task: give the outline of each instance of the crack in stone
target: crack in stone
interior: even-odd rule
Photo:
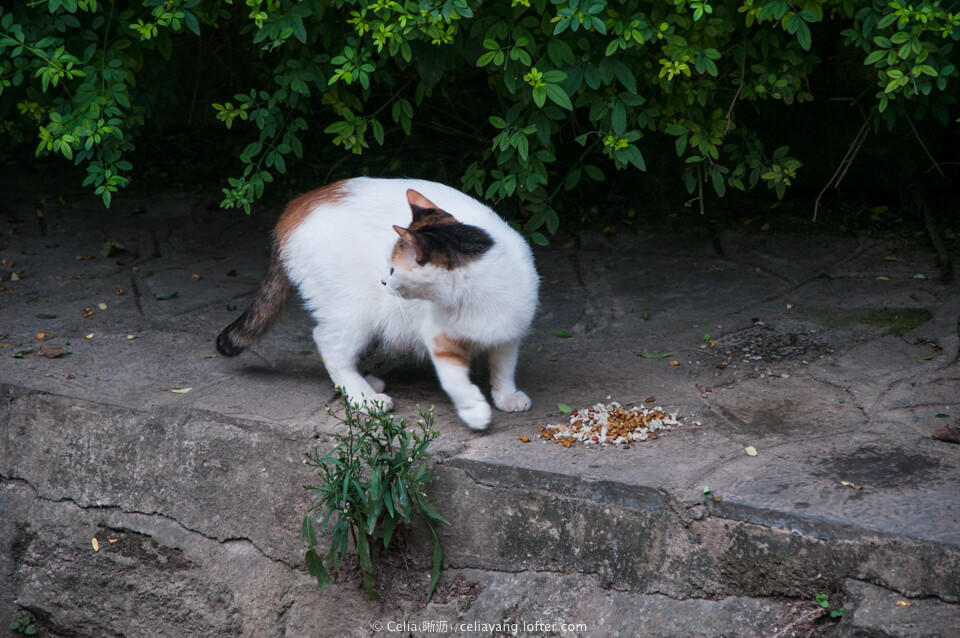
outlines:
[[[37,499],[51,503],[68,503],[81,510],[86,511],[100,510],[109,511],[114,511],[124,514],[146,516],[171,522],[187,532],[218,543],[224,545],[231,543],[247,543],[261,555],[272,562],[282,565],[290,569],[300,571],[300,565],[292,565],[283,559],[274,557],[263,550],[251,539],[240,536],[220,538],[206,533],[200,530],[190,528],[174,518],[157,511],[149,512],[125,509],[117,505],[84,505],[69,497],[52,498],[42,495],[37,488],[26,479],[16,476],[10,477],[0,474],[0,482],[14,483],[23,485],[29,488]]]

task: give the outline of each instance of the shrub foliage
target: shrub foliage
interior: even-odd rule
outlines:
[[[476,158],[463,175],[463,188],[489,199],[516,198],[526,213],[524,228],[538,243],[560,226],[554,199],[584,179],[601,180],[614,170],[643,171],[652,160],[678,164],[685,188],[702,202],[705,187],[722,197],[729,188],[745,190],[763,184],[782,197],[801,165],[785,145],[771,150],[741,115],[743,103],[802,102],[811,99],[809,76],[824,65],[818,52],[844,47],[864,63],[862,107],[876,127],[931,115],[947,126],[956,121],[956,41],[960,35],[960,14],[951,3],[831,0],[313,0],[17,0],[0,12],[0,132],[4,143],[35,142],[37,155],[56,154],[87,167],[87,181],[109,206],[111,194],[126,185],[131,168],[128,155],[147,121],[169,98],[175,79],[164,64],[187,39],[224,35],[238,42],[233,64],[243,68],[251,86],[218,99],[205,111],[245,140],[237,175],[229,179],[222,205],[247,209],[292,159],[303,155],[302,136],[308,125],[324,120],[329,142],[355,154],[410,133],[424,99],[470,100],[487,142],[477,142]],[[651,136],[664,136],[674,142],[676,157],[646,157],[643,149]],[[815,42],[821,33],[835,42]]]

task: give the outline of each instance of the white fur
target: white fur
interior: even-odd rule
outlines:
[[[523,238],[488,207],[453,188],[424,180],[355,178],[342,184],[344,195],[331,202],[318,204],[299,226],[290,233],[280,252],[290,278],[299,290],[318,325],[312,334],[334,384],[345,389],[350,401],[381,404],[385,410],[394,406],[380,383],[373,387],[356,369],[361,352],[378,338],[384,346],[431,356],[443,388],[452,399],[462,420],[472,429],[486,429],[492,413],[480,390],[470,382],[468,369],[434,356],[438,336],[470,344],[471,353],[489,351],[493,403],[503,411],[522,411],[530,408],[530,399],[513,384],[519,342],[529,328],[536,308],[539,282],[529,247]],[[489,250],[451,270],[428,264],[419,267],[412,259],[402,266],[390,263],[391,250],[399,238],[393,226],[409,227],[413,216],[406,197],[408,188],[417,191],[460,222],[482,228],[495,242]]]

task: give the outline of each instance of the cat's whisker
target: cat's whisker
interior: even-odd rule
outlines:
[[[399,295],[394,294],[390,296],[394,299],[400,314],[403,318],[405,322],[408,326],[412,326],[413,323],[406,311],[404,307],[403,300]]]

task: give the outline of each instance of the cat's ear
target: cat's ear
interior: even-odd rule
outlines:
[[[415,224],[421,221],[424,216],[429,213],[440,210],[436,205],[420,193],[412,189],[408,189],[406,194],[413,216],[413,223]]]
[[[421,265],[425,264],[428,260],[430,256],[430,246],[428,240],[422,236],[398,225],[394,225],[393,228],[404,241],[414,249],[415,253],[416,262]]]

